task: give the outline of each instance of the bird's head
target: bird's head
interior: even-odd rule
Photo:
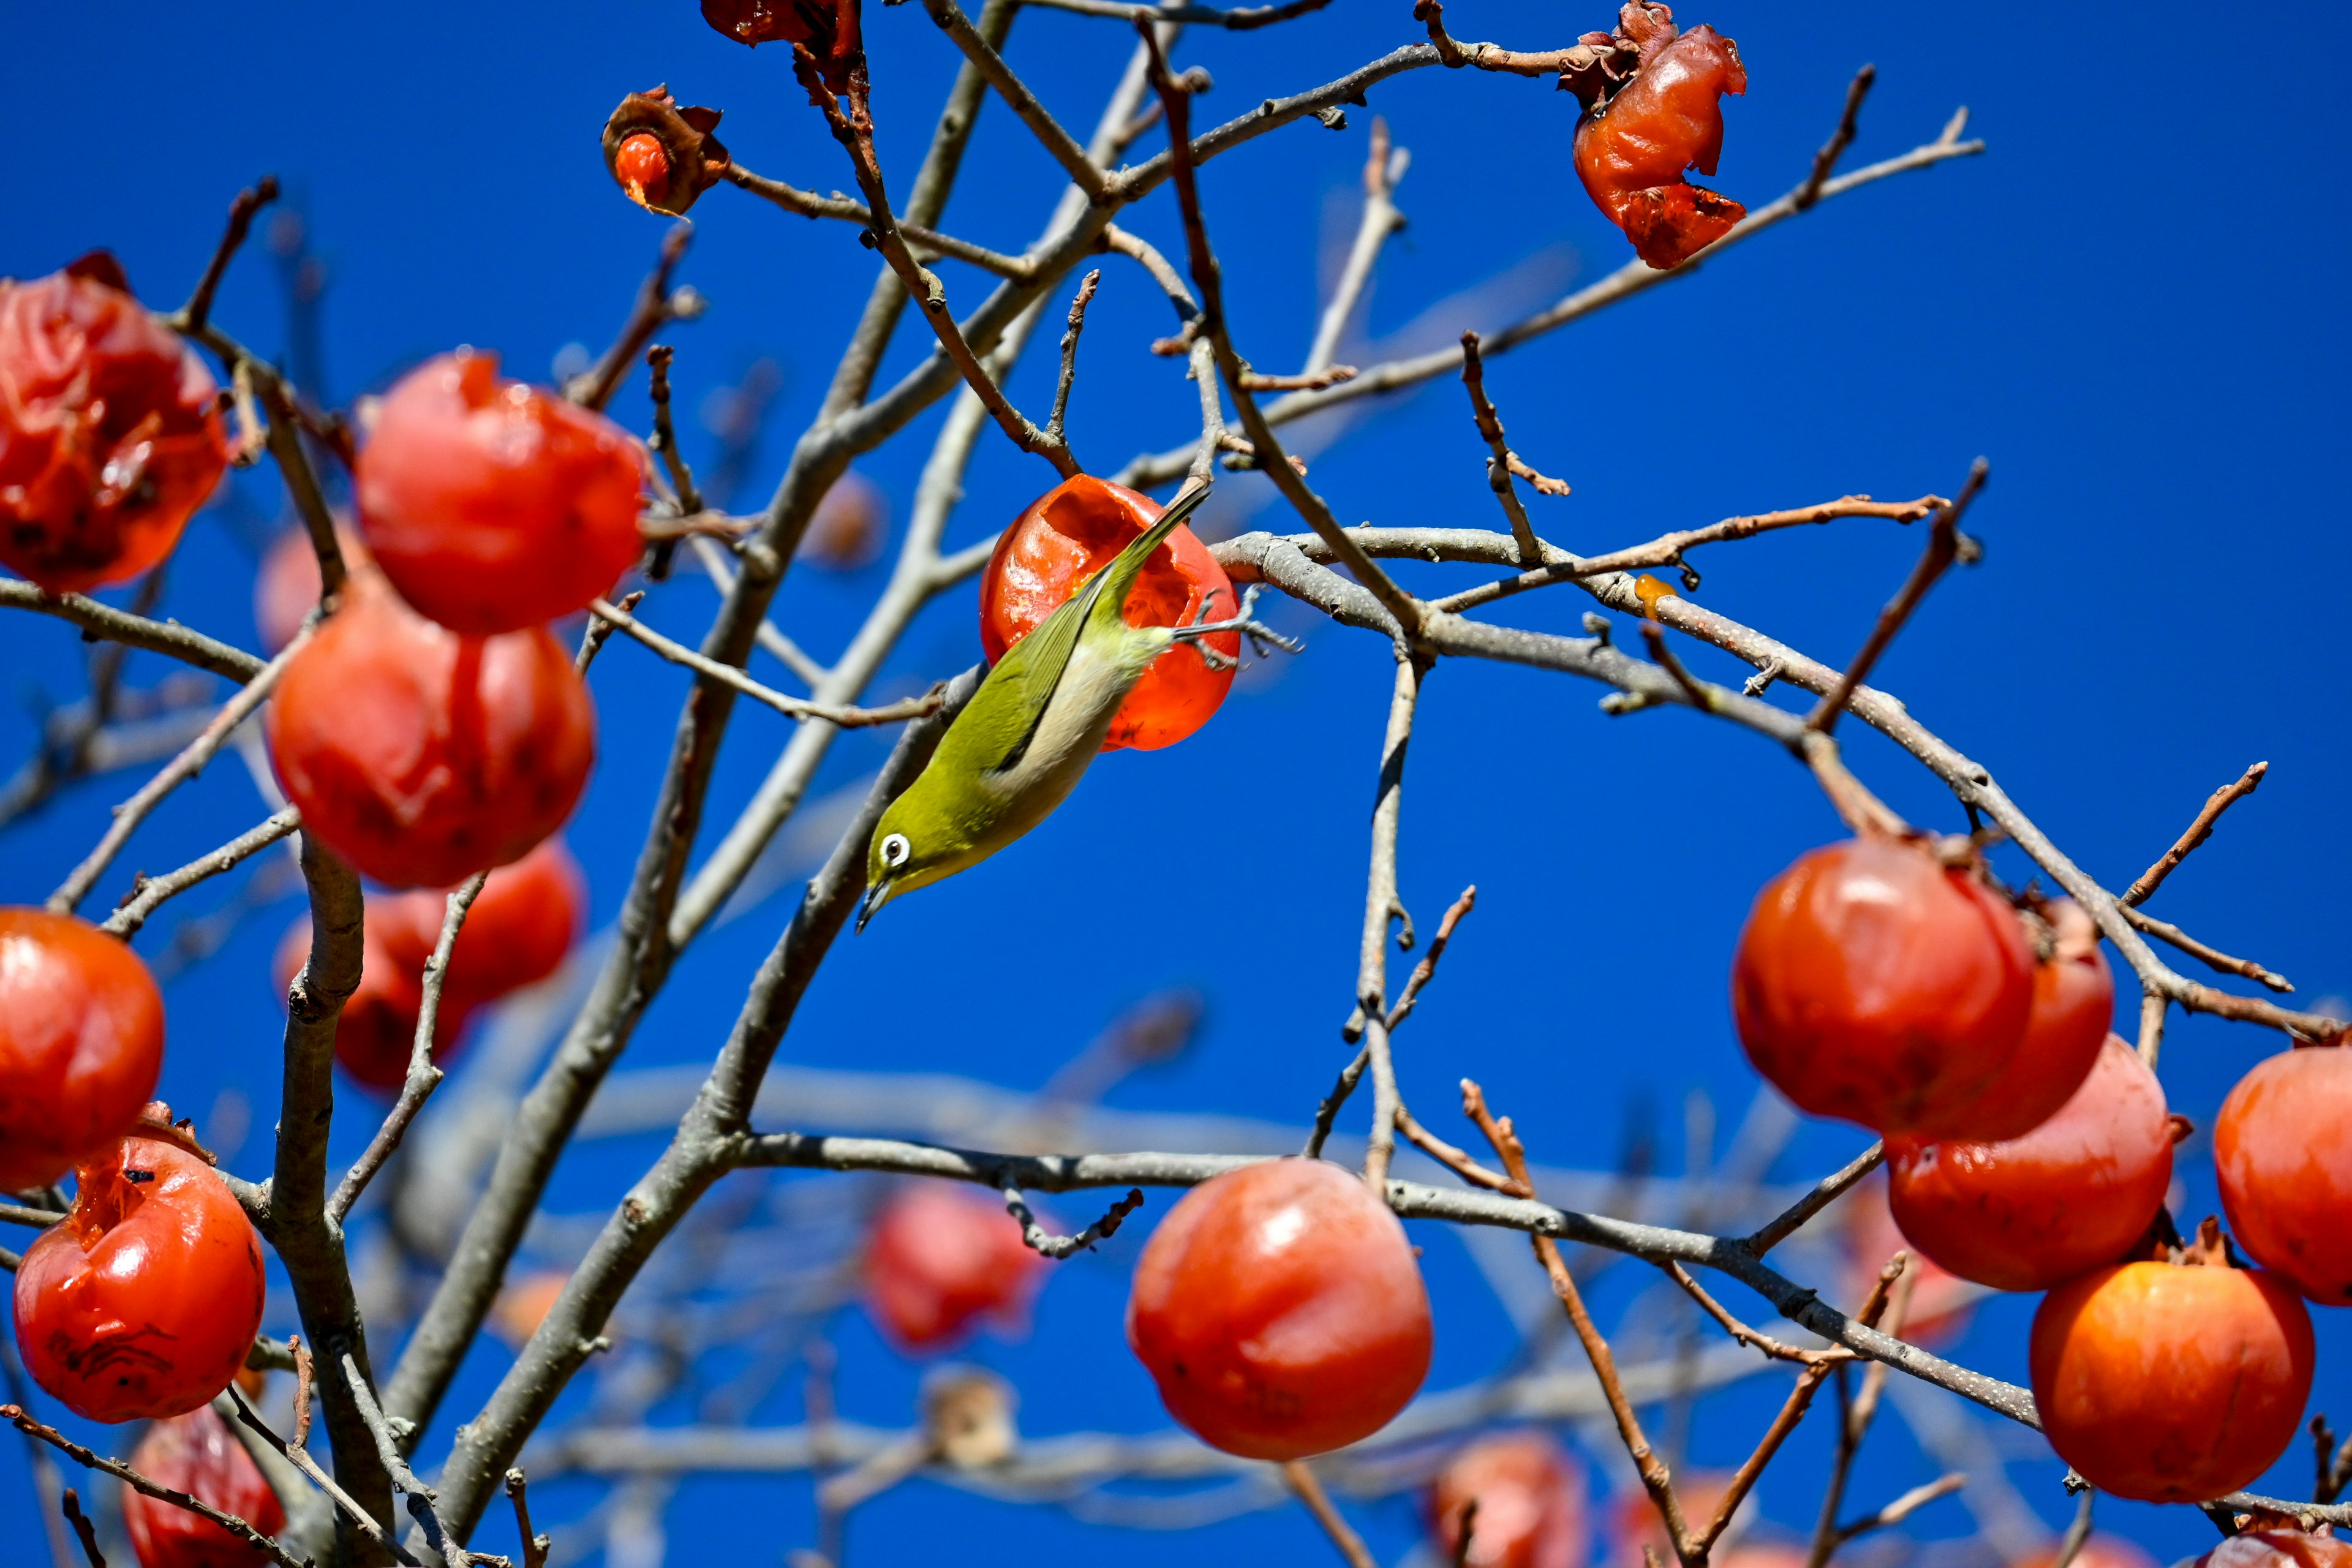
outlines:
[[[957,816],[940,808],[925,777],[890,805],[877,823],[869,845],[866,872],[866,893],[857,915],[856,929],[860,931],[882,906],[902,893],[940,879],[962,868],[971,859],[971,843],[956,831]]]

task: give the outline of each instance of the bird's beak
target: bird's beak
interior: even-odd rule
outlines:
[[[884,880],[869,887],[859,909],[854,930],[854,934],[862,932],[872,917],[888,899],[892,890],[892,884]]]

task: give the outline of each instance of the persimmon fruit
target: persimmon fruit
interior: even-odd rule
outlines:
[[[982,641],[992,665],[1160,516],[1161,508],[1148,497],[1090,476],[1079,475],[1066,480],[1031,504],[1001,536],[982,575],[980,592]],[[1202,727],[1220,707],[1234,679],[1233,665],[1214,669],[1193,649],[1174,647],[1160,656],[1139,679],[1115,718],[1102,749],[1152,750],[1172,745]],[[1230,616],[1238,605],[1230,579],[1190,527],[1180,525],[1144,568],[1122,608],[1128,625],[1172,626],[1195,620],[1213,592],[1210,619]],[[1239,656],[1239,634],[1223,633],[1203,639],[1232,661]]]
[[[422,959],[407,960],[412,941],[402,921],[385,919],[385,895],[369,897],[363,919],[362,979],[338,1017],[334,1046],[335,1059],[354,1082],[383,1096],[395,1095],[404,1085],[422,1009]],[[446,985],[436,1020],[434,1054],[436,1064],[447,1068],[458,1055],[471,1003]],[[274,966],[281,1000],[309,955],[311,927],[307,916],[290,926],[278,948]]]
[[[131,1453],[131,1467],[153,1480],[243,1520],[265,1535],[277,1535],[287,1524],[282,1504],[243,1445],[220,1416],[206,1405],[152,1425]],[[121,1497],[124,1527],[141,1568],[261,1568],[270,1561],[266,1552],[197,1514],[125,1487]]]
[[[666,199],[671,171],[671,161],[659,138],[649,132],[638,132],[625,138],[614,156],[614,172],[632,199],[645,205],[650,196],[655,202]]]
[[[2275,1275],[2225,1265],[2135,1261],[2092,1270],[2051,1289],[2035,1314],[2029,1347],[2032,1388],[2046,1435],[2058,1455],[2103,1492],[2150,1502],[2203,1502],[2242,1489],[2262,1476],[2296,1437],[2314,1372],[2314,1337],[2307,1311],[2293,1287]]]
[[[2332,1306],[2352,1305],[2352,1047],[2299,1048],[2263,1060],[2231,1090],[2214,1125],[2214,1152],[2223,1206],[2236,1238],[2250,1257],[2290,1281],[2310,1300]]]
[[[281,531],[265,552],[255,580],[254,620],[263,646],[274,654],[289,643],[321,598],[321,579],[315,551],[306,529],[297,526]],[[346,602],[361,593],[389,592],[357,531],[339,525],[335,531],[347,574],[343,596]]]
[[[614,422],[540,388],[499,377],[496,354],[464,350],[435,358],[409,374],[387,394],[353,472],[362,531],[380,569],[410,606],[457,632],[478,637],[518,631],[574,613],[606,593],[643,552],[637,520],[646,464],[640,445]]]
[[[2073,1568],[2160,1568],[2159,1564],[2145,1551],[2127,1539],[2100,1531],[2088,1536],[2073,1558]],[[2055,1545],[2018,1563],[2018,1568],[2058,1568],[2059,1550]]]
[[[178,1415],[204,1405],[227,1386],[243,1365],[261,1322],[266,1286],[260,1239],[226,1184],[201,1157],[163,1139],[132,1135],[76,1166],[77,1194],[65,1218],[41,1234],[25,1252],[14,1287],[15,1327],[25,1364],[41,1387],[86,1419],[110,1423]]]
[[[1377,1432],[1412,1399],[1428,1372],[1433,1338],[1428,1300],[1413,1253],[1395,1215],[1351,1173],[1316,1159],[1290,1158],[1259,1163],[1221,1174],[1187,1194],[1160,1223],[1139,1260],[1127,1314],[1128,1342],[1152,1375],[1170,1414],[1209,1445],[1245,1458],[1283,1460],[1327,1452]]]
[[[100,250],[57,273],[25,284],[0,281],[0,562],[50,593],[79,592],[138,576],[170,554],[191,516],[216,488],[229,456],[213,378],[184,342],[160,325],[131,293],[118,263]]]
[[[924,1352],[958,1343],[983,1320],[1008,1327],[1019,1325],[1041,1280],[1045,1260],[1024,1244],[1020,1227],[1002,1205],[976,1193],[934,1182],[919,1182],[899,1188],[878,1212],[869,1235],[864,1261],[865,1300],[870,1316],[900,1349]]]
[[[2306,1532],[2284,1522],[2273,1527],[2247,1530],[2224,1541],[2193,1562],[2189,1568],[2352,1568],[2352,1543],[2327,1534]]]
[[[2069,899],[2043,900],[2037,910],[2051,934],[2050,951],[2035,963],[2032,1007],[2023,1037],[2008,1067],[1976,1099],[1967,1112],[1980,1142],[2021,1137],[2057,1114],[2092,1073],[2114,1023],[2114,981],[2099,946],[2099,932],[2088,913]]]
[[[153,1092],[162,1064],[165,1016],[160,993],[144,963],[126,945],[77,917],[30,908],[0,907],[0,1194],[46,1185],[89,1154],[103,1150],[131,1128]]]
[[[1927,1258],[1961,1278],[2009,1291],[2042,1290],[2094,1268],[2117,1261],[2146,1232],[2163,1204],[2171,1175],[2174,1132],[2160,1084],[2130,1047],[2110,1035],[2091,1074],[2057,1114],[2021,1138],[1999,1142],[1927,1142],[1895,1137],[1887,1141],[1890,1205],[1904,1236]]]
[[[443,991],[470,1005],[497,999],[552,974],[577,942],[585,920],[586,889],[583,873],[560,837],[551,837],[518,860],[492,870],[467,912],[454,946]],[[446,889],[415,889],[385,900],[382,939],[388,952],[413,974],[420,974],[436,944],[446,910]]]
[[[390,887],[450,887],[476,871],[518,860],[562,825],[583,790],[594,756],[593,703],[571,658],[542,626],[485,638],[463,637],[411,612],[389,595],[362,595],[329,620],[288,666],[268,711],[268,742],[276,772],[310,832],[359,871]]]
[[[1441,1561],[1491,1568],[1583,1568],[1591,1550],[1586,1489],[1581,1468],[1549,1436],[1535,1431],[1517,1431],[1480,1438],[1459,1452],[1435,1478],[1427,1499],[1432,1534]],[[1465,1513],[1474,1501],[1467,1552],[1462,1551]]]
[[[1716,172],[1723,142],[1722,95],[1744,95],[1748,79],[1735,43],[1704,24],[1679,34],[1669,21],[1642,40],[1641,66],[1628,83],[1605,102],[1593,104],[1577,123],[1573,156],[1580,178],[1593,203],[1625,234],[1643,260],[1659,270],[1678,266],[1729,231],[1747,215],[1743,205],[1685,179],[1686,168],[1711,176]]]
[[[2033,953],[2020,918],[1966,865],[1946,866],[1927,846],[1871,836],[1811,850],[1764,888],[1739,939],[1733,972],[1733,1011],[1740,1040],[1755,1068],[1801,1110],[1860,1123],[1881,1133],[1966,1139],[1979,1136],[1975,1103],[2015,1061],[2033,1006]]]

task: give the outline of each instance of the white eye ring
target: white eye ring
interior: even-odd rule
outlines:
[[[882,844],[882,855],[886,866],[895,868],[906,864],[911,855],[911,846],[908,838],[902,834],[893,833],[885,837]]]

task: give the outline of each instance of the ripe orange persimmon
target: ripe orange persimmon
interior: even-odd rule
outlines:
[[[2294,1049],[2260,1063],[2231,1089],[2214,1126],[2214,1152],[2223,1205],[2238,1240],[2249,1256],[2281,1275],[2314,1300],[2335,1306],[2352,1305],[2352,1047]]]
[[[37,909],[0,907],[0,1194],[45,1185],[82,1159],[110,1145],[133,1124],[154,1090],[162,1061],[164,1018],[161,995],[145,964],[128,946],[82,920]]]
[[[452,886],[475,871],[516,861],[561,826],[580,796],[594,757],[593,702],[570,658],[542,626],[488,638],[462,637],[412,613],[388,595],[362,595],[330,620],[289,665],[268,710],[272,762],[290,800],[301,808],[305,828],[361,872],[392,887]]]
[[[0,282],[0,561],[51,593],[82,591],[145,573],[173,551],[189,518],[215,488],[229,458],[213,379],[185,343],[156,322],[132,295],[115,258],[100,250],[32,283]]]
[[[266,1286],[260,1240],[228,1187],[202,1158],[162,1139],[132,1136],[76,1166],[77,1194],[66,1218],[41,1234],[25,1253],[14,1284],[15,1326],[25,1364],[39,1385],[81,1416],[102,1422],[173,1416],[204,1405],[228,1385],[242,1366],[260,1325]]]
[[[2352,1542],[2336,1539],[2331,1534],[2306,1532],[2294,1527],[2291,1521],[2280,1521],[2274,1527],[2249,1530],[2227,1539],[2201,1557],[2195,1559],[2191,1568],[2352,1568]]]
[[[1578,174],[1593,203],[1626,235],[1643,261],[1660,269],[1674,268],[1720,237],[1747,215],[1741,204],[1685,180],[1685,169],[1714,174],[1723,142],[1722,95],[1744,95],[1748,79],[1735,43],[1704,24],[1680,35],[1668,21],[1642,37],[1640,70],[1613,97],[1589,109],[1575,129],[1574,157]]]
[[[1999,1142],[1927,1142],[1895,1137],[1887,1142],[1891,1208],[1904,1236],[1927,1257],[1964,1279],[2008,1290],[2042,1290],[2091,1268],[2117,1261],[2145,1234],[2163,1203],[2171,1174],[2174,1131],[2158,1078],[2123,1041],[2110,1035],[2092,1073],[2057,1114],[2021,1138]]]
[[[1461,1450],[1436,1477],[1427,1500],[1432,1532],[1442,1561],[1496,1568],[1583,1568],[1591,1547],[1583,1471],[1552,1438],[1539,1432],[1521,1431],[1484,1437]],[[1464,1514],[1475,1501],[1467,1551],[1462,1552]]]
[[[637,522],[646,458],[637,441],[614,422],[542,389],[499,377],[497,355],[464,350],[429,361],[399,382],[385,397],[353,474],[362,529],[380,569],[409,605],[457,632],[480,637],[519,631],[576,612],[610,589],[643,552]]]
[[[2208,1263],[2132,1262],[2094,1270],[2052,1289],[2034,1316],[2029,1351],[2032,1386],[2046,1436],[2058,1454],[2103,1492],[2153,1502],[2202,1502],[2243,1488],[2263,1474],[2295,1438],[2314,1373],[2314,1339],[2307,1310],[2291,1286],[2269,1272],[2228,1267],[2214,1232]]]
[[[1322,1161],[1287,1157],[1223,1173],[1188,1193],[1161,1221],[1139,1260],[1128,1310],[1128,1338],[1174,1417],[1211,1446],[1249,1458],[1283,1460],[1330,1451],[1378,1431],[1412,1398],[1430,1366],[1433,1335],[1428,1299],[1411,1247],[1395,1215],[1351,1173]]]
[[[1733,971],[1733,1014],[1743,1046],[1755,1068],[1803,1110],[1853,1121],[1885,1134],[1976,1138],[1975,1102],[2015,1060],[2033,1005],[2033,954],[2020,918],[1967,865],[1946,867],[1925,845],[1866,837],[1812,850],[1763,889],[1740,937]]]
[[[898,1347],[911,1351],[940,1350],[959,1341],[982,1319],[1017,1327],[1040,1283],[1045,1260],[1024,1243],[1021,1228],[999,1201],[942,1183],[918,1181],[895,1193],[875,1219],[864,1259],[866,1305],[874,1321]]]
[[[550,837],[520,859],[492,871],[469,910],[455,944],[444,992],[470,1005],[494,1000],[554,973],[578,939],[585,919],[586,889],[582,869],[560,837]],[[387,950],[411,974],[420,974],[436,944],[446,910],[446,891],[416,889],[385,900],[381,936]]]
[[[131,1466],[150,1479],[243,1520],[266,1535],[276,1535],[287,1524],[282,1504],[237,1437],[210,1407],[203,1405],[184,1415],[152,1424],[131,1454]],[[123,1523],[141,1568],[260,1568],[270,1561],[267,1552],[196,1514],[125,1487],[121,1497]]]
[[[396,1094],[404,1082],[422,1006],[422,958],[411,963],[404,956],[411,942],[403,921],[387,921],[383,910],[390,899],[381,894],[368,898],[364,915],[362,980],[339,1016],[334,1046],[336,1061],[355,1082],[383,1095]],[[472,1001],[446,986],[435,1026],[435,1061],[446,1068],[457,1058]],[[281,1001],[309,954],[311,928],[307,916],[290,926],[278,948],[274,967]]]
[[[2070,899],[2044,900],[2037,910],[2052,932],[2051,952],[2035,964],[2032,1005],[2023,1037],[2011,1063],[1976,1100],[1967,1114],[1979,1130],[1975,1141],[1994,1142],[2021,1137],[2057,1114],[2091,1074],[2114,1021],[2114,977],[2099,949],[2099,933],[2090,916]]]
[[[1065,481],[1037,500],[1002,534],[981,581],[981,635],[985,655],[993,664],[1159,517],[1162,509],[1145,495],[1081,474]],[[1113,721],[1103,749],[1160,749],[1187,738],[1213,717],[1233,682],[1233,666],[1213,670],[1195,650],[1177,647],[1160,656],[1139,680]],[[1181,525],[1144,568],[1122,611],[1129,626],[1175,626],[1194,620],[1211,593],[1210,619],[1229,617],[1238,605],[1229,577],[1190,528]],[[1230,660],[1239,656],[1238,634],[1225,633],[1204,639]]]

